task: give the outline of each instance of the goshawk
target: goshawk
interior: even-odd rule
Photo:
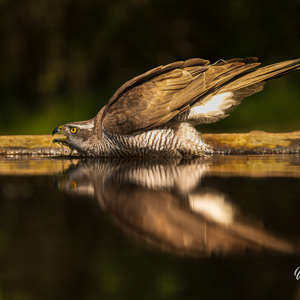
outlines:
[[[200,133],[193,127],[199,124],[216,122],[226,117],[231,110],[241,103],[242,99],[262,90],[265,81],[287,74],[300,68],[300,59],[286,61],[256,69],[259,64],[256,58],[238,58],[225,61],[221,60],[213,64],[206,60],[198,58],[175,62],[164,66],[160,66],[130,80],[120,87],[108,102],[93,119],[85,121],[69,123],[55,128],[52,134],[61,133],[66,137],[52,140],[77,151],[81,154],[89,156],[110,157],[153,157],[185,157],[202,156],[214,151],[202,139]]]

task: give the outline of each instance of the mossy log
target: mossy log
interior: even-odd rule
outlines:
[[[53,139],[51,135],[13,135],[9,136],[0,136],[0,155],[8,156],[15,155],[26,155],[49,156],[62,156],[70,154],[70,149],[66,147],[63,147],[57,144],[52,143]]]
[[[213,134],[203,134],[204,141],[211,146],[215,153],[224,154],[277,154],[300,153],[300,131],[285,133],[270,133],[259,131],[253,131],[248,133]],[[14,136],[0,136],[0,155],[8,156],[15,155],[26,155],[49,156],[66,156],[70,154],[70,149],[52,143],[52,136],[48,135],[16,135]]]
[[[287,133],[270,133],[262,131],[253,131],[248,133],[244,133],[216,134],[203,134],[203,138],[205,142],[211,146],[215,153],[232,154],[277,154],[300,153],[300,131],[291,132]]]

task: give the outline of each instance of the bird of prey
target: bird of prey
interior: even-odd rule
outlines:
[[[242,99],[262,90],[265,81],[287,74],[300,68],[300,59],[285,61],[260,68],[255,68],[260,64],[254,56],[247,58],[236,58],[225,61],[221,60],[213,64],[206,60],[198,58],[175,62],[164,66],[160,66],[130,80],[120,87],[108,102],[93,119],[85,121],[68,123],[54,129],[52,134],[61,133],[65,137],[53,139],[53,142],[62,144],[83,155],[102,157],[168,157],[189,158],[214,153],[212,149],[202,140],[201,135],[193,126],[200,124],[216,122],[226,117],[231,110],[241,103]]]

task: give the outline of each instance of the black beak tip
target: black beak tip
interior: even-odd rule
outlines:
[[[52,135],[52,136],[55,135],[55,134],[60,132],[59,127],[57,127],[53,130]]]

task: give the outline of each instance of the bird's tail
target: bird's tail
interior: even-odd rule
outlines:
[[[285,75],[294,71],[300,68],[300,57],[299,59],[291,60],[273,64],[265,67],[259,68],[258,69],[240,77],[225,85],[226,91],[232,91],[245,88],[256,84],[262,82],[278,77]]]

